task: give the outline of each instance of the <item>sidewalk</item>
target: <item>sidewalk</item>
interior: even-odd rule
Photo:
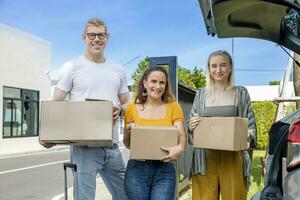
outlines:
[[[98,175],[96,182],[97,183],[96,188],[96,194],[95,199],[98,200],[112,200],[112,198],[104,183],[100,177]],[[69,187],[71,188],[68,188],[68,199],[70,200],[74,200],[73,195],[73,187]],[[58,199],[60,200],[64,200],[64,196],[61,196],[62,197]]]

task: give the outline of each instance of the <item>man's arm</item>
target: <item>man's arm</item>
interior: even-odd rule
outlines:
[[[124,113],[122,113],[125,108],[129,102],[129,92],[127,92],[125,93],[119,94],[118,96],[120,103],[120,105],[113,105],[113,119],[114,121],[119,117],[117,116],[121,116],[119,115]]]
[[[129,92],[125,92],[127,93],[118,94],[120,95],[118,96],[120,101],[120,104],[123,105],[129,103],[130,97]]]
[[[123,112],[128,104],[130,103],[130,96],[129,92],[125,92],[127,93],[119,94],[119,98],[121,109],[120,113],[121,112]]]
[[[51,100],[54,101],[64,101],[68,93],[69,92],[66,92],[56,87],[55,87],[53,96],[52,96]]]

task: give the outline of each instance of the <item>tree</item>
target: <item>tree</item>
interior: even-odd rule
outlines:
[[[200,88],[205,87],[206,83],[206,77],[205,73],[202,69],[198,68],[195,66],[192,72],[192,79],[196,89]]]
[[[269,81],[269,85],[280,85],[280,81],[272,80],[274,81]]]
[[[197,89],[205,86],[205,74],[202,69],[196,67],[195,66],[193,70],[190,70],[180,66],[178,66],[178,82],[179,82],[194,89]],[[132,91],[136,91],[136,87],[139,80],[142,75],[143,72],[148,68],[149,62],[149,61],[147,56],[144,60],[140,61],[137,68],[133,73],[131,77],[133,80]]]
[[[178,66],[178,81],[181,83],[194,89],[197,89],[205,86],[206,80],[205,74],[202,69],[196,67],[192,70],[187,69],[180,66]]]

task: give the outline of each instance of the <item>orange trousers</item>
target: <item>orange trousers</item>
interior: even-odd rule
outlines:
[[[241,152],[226,151],[216,150],[206,150],[206,165],[207,175],[202,175],[198,174],[192,176],[192,200],[219,200],[220,196],[222,200],[247,200],[247,195],[246,182],[243,175],[243,160]]]

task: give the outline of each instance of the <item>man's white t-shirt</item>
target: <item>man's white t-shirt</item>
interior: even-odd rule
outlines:
[[[70,94],[70,101],[85,101],[86,98],[94,99],[109,100],[116,104],[119,102],[118,95],[129,92],[127,84],[126,72],[121,66],[113,62],[109,61],[102,63],[95,63],[89,60],[85,56],[81,56],[78,58],[70,61],[63,65],[60,74],[58,82],[56,87]]]
[[[60,74],[57,85],[56,87],[66,92],[69,92],[69,98],[71,102],[85,101],[86,98],[92,99],[96,99],[107,100],[112,101],[114,105],[119,103],[118,95],[129,92],[127,84],[126,71],[119,65],[110,61],[107,61],[101,64],[92,62],[83,56],[78,58],[70,61],[63,65]],[[117,127],[114,127],[114,136],[113,140],[116,144],[118,141]]]

